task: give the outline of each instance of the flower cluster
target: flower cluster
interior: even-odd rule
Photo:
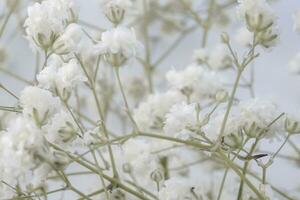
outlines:
[[[277,17],[268,0],[209,1],[179,0],[152,1],[148,0],[100,0],[101,12],[94,24],[80,15],[76,3],[71,0],[44,0],[28,5],[23,26],[17,25],[16,34],[25,35],[35,56],[36,65],[33,71],[34,77],[22,77],[4,66],[11,64],[9,57],[19,59],[17,54],[8,55],[6,51],[10,46],[1,41],[0,56],[0,72],[24,84],[21,90],[15,93],[15,88],[8,84],[5,78],[1,79],[0,90],[11,99],[9,106],[0,105],[0,199],[49,199],[162,200],[244,200],[297,199],[300,191],[282,183],[280,188],[274,180],[276,169],[269,166],[282,166],[277,160],[282,159],[293,164],[299,161],[299,148],[294,139],[300,132],[300,118],[292,113],[285,113],[277,102],[266,99],[256,92],[255,61],[265,54],[258,46],[266,48],[275,46],[278,37],[277,28]],[[6,25],[12,17],[23,18],[23,6],[28,2],[15,0],[6,0],[4,5],[8,12],[1,17],[0,38],[8,32]],[[169,59],[185,39],[198,38],[201,33],[201,43],[187,44],[191,51],[181,51],[179,59]],[[291,72],[300,74],[300,53],[289,62]],[[233,24],[232,7],[236,8],[238,16],[243,23],[242,27]],[[300,32],[299,11],[294,16],[294,31]],[[285,155],[289,145],[296,152]],[[193,51],[192,61],[186,64],[185,57],[189,57]],[[241,52],[235,46],[240,43]],[[239,27],[234,32],[230,27]],[[86,0],[85,5],[92,4]]]

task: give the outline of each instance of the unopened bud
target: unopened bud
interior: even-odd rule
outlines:
[[[229,35],[225,32],[224,31],[221,35],[221,41],[226,44],[228,44],[230,40]]]
[[[295,121],[297,120],[290,118],[292,117],[286,117],[284,126],[286,131],[290,134],[296,134],[300,133],[300,126],[299,121]]]
[[[125,165],[124,163],[122,167],[124,172],[130,174],[132,172],[132,168],[130,164],[129,163],[125,163]]]
[[[255,122],[253,122],[249,125],[245,125],[243,129],[244,133],[250,138],[257,138],[263,135],[267,130],[267,129],[259,127]]]
[[[224,90],[220,90],[222,91],[217,92],[215,98],[218,103],[222,103],[227,101],[228,97],[228,92]]]

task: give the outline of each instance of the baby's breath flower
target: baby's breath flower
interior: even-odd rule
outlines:
[[[241,45],[247,47],[251,46],[253,42],[253,33],[252,33],[245,27],[241,27],[241,28],[237,30],[235,37],[236,41]]]
[[[67,24],[77,20],[71,19],[78,14],[76,14],[76,10],[72,1],[70,0],[47,0],[40,3],[36,3],[29,7],[28,8],[28,16],[26,19],[24,24],[27,37],[29,41],[33,41],[35,45],[45,50],[49,49],[52,45],[56,39],[64,30]]]
[[[65,99],[67,99],[71,93],[72,89],[81,83],[87,81],[87,79],[78,63],[75,59],[72,59],[65,63],[58,58],[60,57],[54,56],[48,66],[47,66],[37,75],[37,79],[39,83],[39,86],[45,88],[45,89],[49,89],[55,92],[56,91]]]
[[[120,24],[122,21],[124,17],[125,13],[132,5],[132,1],[130,0],[101,0],[101,2],[105,16],[113,23],[116,24]]]
[[[167,80],[172,88],[180,92],[189,98],[193,101],[197,101],[204,98],[214,98],[215,94],[219,91],[223,89],[222,83],[217,74],[213,71],[208,70],[201,66],[191,65],[182,70],[170,70],[166,75]]]
[[[59,100],[58,98],[53,96],[52,93],[47,90],[42,89],[34,86],[27,86],[21,93],[20,100],[20,104],[23,109],[23,114],[33,119],[38,126],[41,126],[45,124],[49,119],[52,116],[58,111],[61,109],[61,105]]]
[[[82,36],[82,34],[81,27],[78,25],[73,23],[69,25],[68,25],[65,30],[63,34],[58,37],[55,41],[53,45],[53,51],[57,54],[61,55],[70,53],[75,51]]]
[[[104,55],[106,61],[110,64],[115,67],[119,67],[121,66],[129,59],[136,56],[140,51],[142,49],[142,45],[137,39],[135,34],[134,29],[130,29],[125,27],[119,26],[117,27],[102,33],[101,42],[100,40],[96,48],[99,53],[99,54]]]

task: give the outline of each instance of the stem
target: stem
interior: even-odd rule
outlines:
[[[4,21],[0,29],[0,38],[1,38],[4,32],[6,26],[9,20],[9,19],[11,16],[13,12],[13,10],[10,10],[6,16],[5,15]]]
[[[237,200],[242,200],[242,197],[244,185],[244,181],[241,179],[240,183],[239,190],[237,198]],[[257,145],[258,145],[259,139],[256,139],[250,150],[250,151],[247,156],[247,157],[251,157],[254,152]],[[249,167],[249,162],[251,161],[245,161],[244,166],[242,172],[244,176],[246,176],[248,165]]]
[[[122,83],[120,78],[119,71],[119,67],[114,67],[114,69],[117,80],[122,96],[125,106],[126,110],[126,112],[133,125],[136,132],[138,132],[139,129],[138,128],[137,124],[132,116],[131,112],[130,111],[129,105],[124,91]]]
[[[148,198],[143,196],[138,192],[130,188],[119,181],[118,179],[114,178],[111,177],[105,174],[102,174],[104,179],[105,179],[110,182],[116,185],[125,191],[132,194],[133,195],[142,200],[151,200]],[[73,160],[82,166],[97,174],[100,172],[97,169],[83,161],[79,159],[78,159],[74,156],[57,146],[51,143],[49,143],[49,145],[56,149],[65,153]]]
[[[220,141],[224,134],[224,133],[226,126],[227,121],[233,104],[235,96],[238,86],[241,76],[243,71],[242,70],[238,70],[238,71],[235,82],[234,81],[234,85],[231,93],[230,98],[228,102],[226,112],[223,119],[221,127],[218,138],[218,141]]]
[[[1,88],[13,97],[17,100],[19,100],[19,99],[13,92],[8,89],[3,85],[0,83],[0,88]]]
[[[81,60],[77,54],[75,54],[75,56],[77,59],[88,80],[90,85],[90,89],[91,89],[95,100],[98,113],[100,119],[100,123],[104,133],[104,137],[105,136],[107,140],[109,140],[109,136],[105,123],[105,121],[102,109],[95,89],[95,85],[93,81],[86,70],[84,65]],[[119,177],[116,167],[116,166],[112,149],[110,143],[107,144],[110,159],[112,167],[113,174],[114,178],[118,179]]]

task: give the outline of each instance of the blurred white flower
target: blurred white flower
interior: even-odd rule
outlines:
[[[171,88],[177,90],[191,99],[190,100],[198,102],[199,100],[204,99],[215,97],[215,94],[219,91],[223,89],[222,82],[218,75],[213,71],[207,69],[201,66],[191,65],[182,70],[170,70],[166,75],[167,80],[170,84]]]
[[[75,52],[81,39],[82,35],[81,27],[78,25],[74,23],[72,23],[67,26],[63,34],[58,37],[55,41],[53,45],[53,50],[55,53],[60,55],[65,54],[72,52]]]
[[[165,181],[164,185],[160,191],[159,192],[159,199],[162,200],[172,200],[191,199],[205,199],[207,198],[203,191],[202,192],[201,184],[190,180],[191,179],[177,177],[173,177]]]
[[[241,45],[247,47],[251,46],[253,42],[253,33],[252,33],[245,27],[241,27],[241,28],[237,30],[235,37],[236,41]]]
[[[300,9],[299,9],[294,13],[293,17],[294,25],[293,24],[294,31],[298,32],[299,34],[300,32]]]
[[[247,26],[250,32],[262,31],[263,30],[271,26],[275,23],[276,17],[273,10],[272,9],[269,5],[266,0],[238,0],[239,3],[237,11],[239,17],[245,20],[246,20]]]
[[[135,109],[133,114],[139,128],[143,131],[151,131],[160,130],[163,128],[163,124],[165,119],[165,115],[174,104],[180,102],[184,100],[184,96],[179,93],[175,91],[167,91],[166,93],[158,94],[153,94],[151,95]]]
[[[209,55],[208,64],[211,69],[216,70],[220,70],[225,69],[231,66],[232,64],[232,60],[228,49],[225,45],[221,44],[219,44],[213,49]]]
[[[189,139],[189,138],[192,134],[191,129],[195,127],[197,120],[196,104],[188,104],[184,102],[182,102],[172,106],[170,110],[166,115],[166,118],[164,128],[164,132],[169,135],[173,137],[175,137],[183,139]]]

